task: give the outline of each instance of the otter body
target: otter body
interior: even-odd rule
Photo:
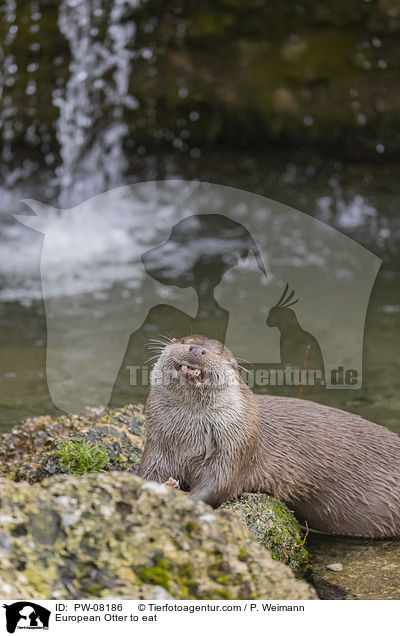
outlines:
[[[147,440],[138,473],[145,479],[165,482],[172,476],[195,499],[200,499],[215,507],[248,491],[259,491],[277,496],[287,503],[313,529],[334,534],[370,537],[400,537],[400,438],[395,434],[356,415],[309,401],[290,398],[255,395],[241,379],[233,354],[219,342],[199,336],[191,336],[168,343],[163,349],[152,373],[152,385],[146,407]]]

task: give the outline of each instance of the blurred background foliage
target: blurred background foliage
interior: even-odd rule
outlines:
[[[289,148],[312,146],[323,152],[331,151],[350,158],[375,157],[385,151],[387,156],[398,152],[400,123],[400,49],[398,45],[400,30],[400,4],[395,0],[339,0],[335,2],[306,0],[267,1],[263,0],[202,0],[147,0],[130,7],[124,18],[134,20],[137,34],[132,39],[132,55],[129,91],[137,99],[137,108],[124,108],[123,119],[129,128],[128,138],[142,156],[163,148],[179,154],[217,146],[262,149],[276,145]],[[16,3],[16,19],[8,21],[6,13],[0,27],[3,62],[3,146],[8,148],[8,160],[18,162],[22,158],[45,163],[47,155],[59,152],[55,130],[58,110],[54,103],[54,91],[62,91],[69,74],[71,49],[58,27],[59,2],[41,0],[35,13],[35,3],[23,1]],[[105,0],[103,13],[93,20],[100,40],[108,20],[107,8],[114,2]],[[91,132],[95,136],[102,119],[107,117],[107,108],[100,108],[98,119]]]

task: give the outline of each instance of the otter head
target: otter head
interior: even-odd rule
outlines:
[[[223,390],[230,386],[237,385],[242,382],[236,360],[230,350],[217,340],[212,340],[200,335],[193,335],[177,339],[173,338],[162,347],[161,352],[151,374],[151,387],[163,387],[170,391],[196,395],[214,394]]]

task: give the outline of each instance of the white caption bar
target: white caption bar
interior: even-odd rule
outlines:
[[[257,629],[263,634],[270,632],[276,633],[283,628],[311,636],[329,635],[360,633],[366,636],[389,630],[398,623],[400,601],[203,601],[160,600],[156,601],[105,600],[43,601],[8,601],[0,601],[0,629],[2,634],[12,633],[18,636],[32,636],[32,631],[36,632],[35,636],[48,636],[75,633],[102,635],[111,632],[116,635],[137,634],[172,636],[196,636],[209,631],[233,629],[236,633]]]

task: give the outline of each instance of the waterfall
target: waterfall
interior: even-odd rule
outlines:
[[[60,190],[59,203],[61,207],[71,207],[93,195],[122,183],[127,164],[123,146],[129,130],[124,122],[124,109],[136,109],[139,103],[129,92],[129,83],[131,71],[131,62],[135,55],[134,46],[136,27],[129,14],[139,5],[140,0],[90,0],[61,0],[59,10],[59,27],[69,44],[71,57],[69,78],[64,90],[55,89],[53,100],[59,111],[57,126],[57,137],[60,145],[61,163],[57,170],[57,179]]]
[[[6,0],[0,8],[0,19],[8,26],[3,48],[0,42],[0,102],[3,106],[0,110],[0,135],[1,145],[0,156],[2,161],[5,165],[12,160],[12,142],[14,138],[14,119],[16,114],[16,110],[13,104],[10,96],[6,94],[7,87],[12,87],[15,81],[14,77],[17,68],[15,56],[7,53],[6,47],[10,45],[15,38],[18,28],[15,23],[17,6],[15,0]],[[6,172],[2,164],[2,172]]]

